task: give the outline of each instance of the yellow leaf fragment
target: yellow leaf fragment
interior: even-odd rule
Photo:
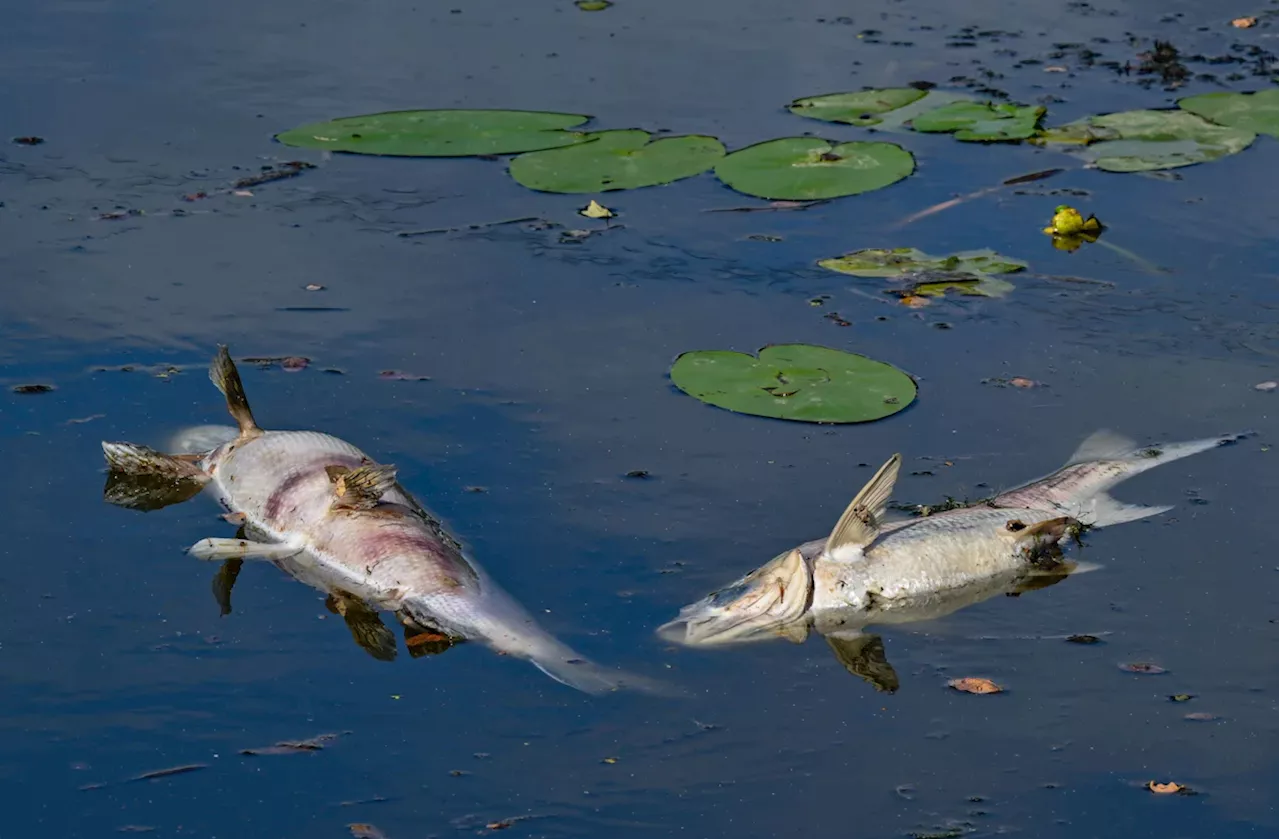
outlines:
[[[913,308],[919,308],[930,305],[927,297],[916,295],[908,295],[900,298],[900,304]]]
[[[1242,17],[1231,20],[1231,25],[1236,28],[1244,29],[1245,28],[1251,28],[1257,24],[1257,17]]]
[[[579,210],[579,214],[585,217],[595,219],[606,219],[614,217],[616,214],[610,209],[600,204],[596,201],[592,199],[587,206]]]
[[[948,686],[958,691],[974,694],[989,694],[1003,692],[1002,688],[990,679],[979,677],[965,677],[952,680],[948,682]]]

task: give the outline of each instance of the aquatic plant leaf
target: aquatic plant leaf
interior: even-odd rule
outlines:
[[[954,133],[955,138],[964,141],[1002,141],[1026,139],[1035,134],[1040,118],[1046,113],[1043,106],[1020,106],[1008,104],[960,101],[948,104],[914,117],[910,124],[914,130],[926,133]]]
[[[724,146],[716,138],[696,135],[652,139],[650,133],[640,130],[616,130],[587,134],[584,144],[523,154],[511,161],[509,173],[520,184],[534,190],[558,193],[594,193],[659,185],[694,176],[709,169],[726,154]]]
[[[915,399],[917,388],[911,377],[891,365],[856,354],[804,344],[766,345],[756,356],[730,351],[688,351],[677,358],[670,371],[672,382],[685,393],[711,405],[740,413],[788,420],[825,423],[856,423],[880,419],[901,411]]]
[[[984,274],[1012,273],[1025,269],[1028,263],[1001,255],[990,249],[966,251],[943,257],[931,256],[915,248],[897,248],[893,249],[864,249],[847,253],[840,257],[821,260],[818,265],[845,274],[868,277],[895,277],[926,271],[944,271],[953,273]]]
[[[304,125],[276,135],[276,139],[289,146],[374,155],[440,157],[509,154],[562,147],[586,142],[586,133],[566,131],[589,120],[588,116],[551,112],[495,110],[438,109],[388,112],[349,117]]]
[[[913,88],[887,88],[830,94],[796,99],[787,107],[790,112],[802,117],[823,121],[862,126],[876,125],[882,121],[882,114],[904,107],[925,97],[926,92]]]
[[[1024,140],[1034,134],[1044,113],[1043,105],[1007,105],[996,102],[969,102],[961,101],[948,104],[922,114],[911,120],[911,128],[923,133],[955,133],[956,140],[975,142],[988,142],[1006,140]]]
[[[1280,89],[1274,87],[1252,93],[1220,92],[1197,95],[1177,100],[1178,107],[1219,125],[1265,134],[1275,137],[1280,136],[1280,108],[1278,104]]]
[[[1095,134],[1101,141],[1091,142],[1072,152],[1104,170],[1116,172],[1139,172],[1176,168],[1209,161],[1242,151],[1253,143],[1256,136],[1251,130],[1216,125],[1192,113],[1181,110],[1137,110],[1089,117],[1041,134],[1040,141],[1053,142],[1054,135],[1079,137]]]
[[[768,199],[803,200],[827,199],[863,193],[886,187],[908,176],[914,171],[915,163],[911,154],[897,145],[883,142],[852,142],[834,145],[822,139],[805,137],[792,137],[763,142],[732,153],[719,162],[715,170],[718,178],[732,189],[742,193]]]

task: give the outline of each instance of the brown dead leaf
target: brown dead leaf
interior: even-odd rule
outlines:
[[[387,839],[386,834],[374,825],[366,823],[352,823],[347,825],[353,839]]]
[[[1185,789],[1185,787],[1175,782],[1159,783],[1155,781],[1151,781],[1146,785],[1150,791],[1157,794],[1165,795],[1178,793]]]
[[[501,830],[506,829],[512,826],[514,822],[510,818],[488,823],[484,826],[490,830]]]
[[[1018,388],[1029,388],[1036,387],[1039,383],[1028,378],[1022,377],[1012,377],[1008,382],[1010,386]]]
[[[1123,663],[1119,665],[1120,669],[1130,673],[1143,674],[1162,674],[1166,672],[1166,669],[1153,663],[1141,662],[1135,662],[1133,663]]]
[[[911,308],[921,308],[929,305],[929,301],[926,297],[915,295],[907,295],[900,298],[900,303]]]
[[[1251,28],[1257,24],[1257,17],[1242,17],[1231,20],[1231,25],[1236,28],[1242,29],[1247,28]]]
[[[966,677],[954,679],[948,682],[948,686],[958,691],[974,694],[990,694],[1002,692],[1004,689],[989,679],[981,677]]]

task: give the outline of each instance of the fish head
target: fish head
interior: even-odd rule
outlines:
[[[733,583],[682,609],[676,619],[660,627],[657,632],[664,639],[689,646],[712,646],[761,640],[774,637],[786,637],[794,641],[803,641],[808,628],[800,626],[812,602],[813,576],[811,567],[798,549],[793,549]]]

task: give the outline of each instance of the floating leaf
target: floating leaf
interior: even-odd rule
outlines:
[[[916,131],[928,133],[954,133],[955,138],[964,141],[1001,141],[1026,139],[1035,134],[1038,122],[1045,112],[1045,108],[1038,106],[1021,106],[1006,104],[961,101],[951,103],[916,116],[911,121],[911,127]]]
[[[1058,235],[1071,236],[1086,233],[1097,233],[1102,231],[1102,225],[1092,213],[1086,220],[1078,210],[1067,205],[1059,205],[1055,209],[1050,226],[1043,231],[1050,235]]]
[[[823,121],[862,126],[876,125],[882,121],[882,114],[904,107],[925,97],[926,92],[913,88],[889,88],[883,89],[822,95],[794,100],[787,108],[790,112],[799,116]]]
[[[593,199],[586,206],[578,210],[578,214],[585,217],[595,219],[606,219],[614,217],[617,214],[612,210],[600,204]]]
[[[1133,663],[1123,663],[1119,665],[1120,669],[1130,673],[1145,674],[1162,674],[1167,672],[1165,668],[1152,663],[1137,662]]]
[[[823,260],[817,263],[822,267],[842,273],[867,277],[896,277],[924,271],[942,271],[980,275],[1018,272],[1026,268],[1028,263],[1003,256],[989,249],[985,249],[961,252],[944,257],[933,257],[914,248],[865,249],[848,253],[840,257]]]
[[[913,155],[896,145],[883,142],[853,142],[834,145],[818,138],[794,137],[764,142],[730,154],[715,167],[717,177],[734,190],[761,198],[799,200],[827,199],[863,193],[891,185],[911,174],[915,166]]]
[[[1265,134],[1275,137],[1280,136],[1280,108],[1278,104],[1279,89],[1273,87],[1252,93],[1220,92],[1203,94],[1182,99],[1177,102],[1178,107],[1219,125]]]
[[[695,135],[652,139],[650,133],[639,130],[615,130],[585,134],[586,142],[569,147],[528,153],[515,158],[510,165],[510,173],[517,182],[531,189],[557,193],[593,193],[659,185],[694,176],[708,170],[725,155],[724,146],[714,137]]]
[[[1074,152],[1105,171],[1124,172],[1150,171],[1182,167],[1213,160],[1239,152],[1251,145],[1256,136],[1251,130],[1216,125],[1194,114],[1181,110],[1137,110],[1091,117],[1042,133],[1039,139],[1043,142],[1055,142],[1058,136],[1084,138],[1085,146]]]
[[[1186,787],[1175,782],[1159,783],[1155,781],[1150,781],[1147,785],[1147,789],[1156,794],[1176,794],[1184,791]]]
[[[965,677],[955,679],[948,682],[948,686],[958,691],[980,695],[998,693],[1004,690],[992,680],[980,677]]]
[[[508,154],[563,147],[584,142],[587,134],[565,131],[586,122],[590,117],[571,114],[531,111],[440,109],[389,112],[349,117],[301,126],[277,135],[276,139],[285,145],[375,155],[442,157]]]
[[[939,296],[951,288],[968,295],[997,297],[1004,296],[1014,288],[1013,284],[990,275],[1020,271],[1027,267],[1027,263],[1005,257],[989,249],[962,252],[943,257],[934,257],[914,248],[866,249],[819,261],[819,266],[853,276],[916,279],[915,283],[906,293],[911,297]]]
[[[610,0],[576,0],[575,4],[580,10],[590,12],[602,11],[614,5]]]
[[[901,411],[916,398],[916,385],[908,375],[888,364],[859,355],[809,344],[769,345],[760,350],[758,357],[731,351],[700,351],[684,353],[676,359],[670,373],[673,383],[686,394],[720,408],[741,413],[789,420],[828,423],[855,423],[880,419]]]

